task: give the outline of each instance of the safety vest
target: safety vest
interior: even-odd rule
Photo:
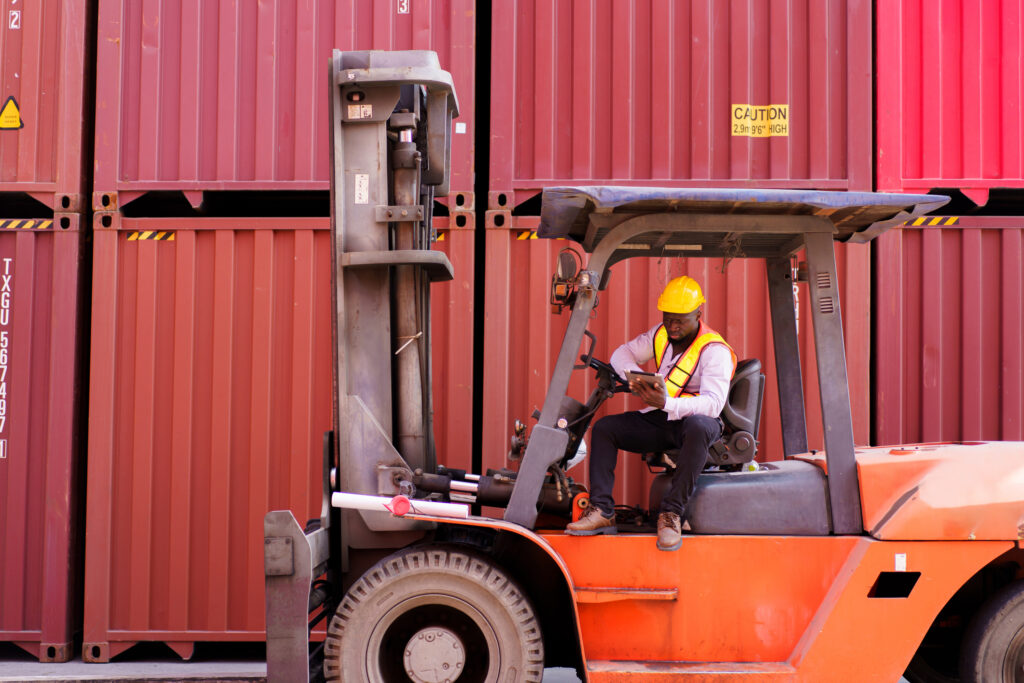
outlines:
[[[734,374],[737,363],[736,355],[722,336],[707,326],[701,321],[696,338],[675,364],[666,377],[666,389],[670,397],[692,397],[699,394],[685,391],[686,386],[694,372],[703,350],[712,344],[722,344],[729,350],[732,358]],[[654,337],[654,351],[656,366],[660,369],[664,354],[670,343],[667,332],[664,325],[659,325]]]

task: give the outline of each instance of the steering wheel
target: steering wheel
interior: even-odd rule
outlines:
[[[604,372],[613,380],[613,393],[630,392],[628,383],[619,376],[613,366],[592,356],[588,358],[584,356],[581,360],[587,361],[589,366],[594,369],[599,373]]]

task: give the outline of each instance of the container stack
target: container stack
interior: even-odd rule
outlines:
[[[889,66],[877,70],[877,190],[900,192],[940,192],[955,197],[939,216],[925,217],[879,237],[873,270],[877,299],[874,366],[877,379],[874,442],[879,444],[991,439],[1024,441],[1024,175],[1024,140],[1019,122],[1024,100],[1020,85],[1024,67],[1024,42],[1018,30],[1024,10],[1019,2],[976,3],[955,1],[936,6],[923,0],[883,0],[877,3],[877,63]]]
[[[87,343],[84,307],[88,296],[85,247],[88,235],[87,164],[89,17],[86,0],[49,0],[13,6],[0,25],[0,222],[0,559],[0,640],[15,643],[43,661],[67,661],[73,654],[73,640],[80,623],[81,569],[81,482],[84,400],[82,391]]]
[[[474,30],[471,2],[364,3],[284,0],[262,3],[135,2],[131,0],[100,0],[98,22],[94,243],[88,494],[83,657],[104,662],[140,641],[162,641],[188,659],[197,641],[264,640],[263,517],[269,509],[291,509],[299,520],[320,517],[322,435],[331,427],[331,261],[327,76],[331,49],[434,49],[455,80],[463,114],[453,138],[453,167],[448,216],[438,219],[439,243],[455,266],[456,280],[435,293],[433,359],[439,460],[470,464],[468,414],[472,398],[472,319],[473,229],[472,109]]]
[[[499,398],[498,409],[483,414],[484,467],[502,462],[511,425],[541,405],[567,318],[551,317],[545,303],[557,252],[568,244],[531,239],[538,224],[538,194],[545,186],[614,184],[642,186],[796,188],[871,190],[872,154],[871,7],[865,4],[798,2],[779,13],[771,3],[545,3],[526,1],[494,5],[492,59],[490,185],[487,219],[485,348],[489,349],[483,381]],[[597,355],[606,360],[617,346],[660,321],[655,300],[668,279],[686,273],[698,278],[707,295],[706,320],[732,344],[740,358],[761,358],[767,379],[758,459],[782,459],[781,433],[764,265],[757,263],[672,257],[635,260],[616,266],[596,314]],[[837,251],[856,442],[867,443],[869,435],[870,253],[867,248],[839,246]],[[809,444],[820,449],[823,442],[809,310],[803,300],[798,311],[805,390]],[[615,500],[634,505],[646,501],[650,478],[639,457],[622,461]],[[578,372],[569,394],[584,401],[590,390]],[[605,411],[639,408],[635,399],[616,398]],[[570,474],[583,480],[585,466]]]

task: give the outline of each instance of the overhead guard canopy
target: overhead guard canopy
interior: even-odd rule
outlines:
[[[861,243],[869,241],[886,230],[941,207],[949,201],[947,196],[931,195],[784,190],[585,186],[577,187],[552,187],[544,189],[539,238],[567,238],[580,243],[587,252],[593,252],[613,228],[631,219],[642,218],[647,228],[618,247],[609,262],[614,262],[632,256],[754,257],[759,258],[784,257],[803,247],[803,234],[829,232],[836,241]]]

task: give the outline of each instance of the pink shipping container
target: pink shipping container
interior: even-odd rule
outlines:
[[[299,520],[320,517],[322,435],[331,425],[330,231],[328,218],[122,218],[95,234],[90,396],[85,575],[84,658],[104,662],[139,641],[164,641],[187,659],[196,641],[264,640],[263,517],[271,509],[291,509]],[[458,345],[472,342],[458,327],[471,318],[472,230],[446,230],[446,219],[437,220],[458,278],[434,298],[433,372],[447,381],[435,395],[439,459],[469,463],[469,431],[462,420],[443,422],[444,400],[471,406],[471,370],[461,358],[473,355]]]
[[[1024,440],[1024,218],[1020,217],[926,217],[880,238],[874,266],[878,305],[874,347],[877,383],[876,398],[876,442],[880,444],[970,440]]]
[[[83,235],[80,215],[58,214],[56,219],[0,219],[0,641],[12,642],[44,661],[66,661],[73,655],[73,643],[81,612],[80,496],[83,404],[80,398],[85,337],[82,294]]]
[[[938,4],[929,0],[880,0],[876,3],[877,79],[877,184],[878,190],[918,192],[936,188],[961,187],[976,203],[985,204],[989,188],[1024,188],[1024,143],[1020,123],[1024,102],[1024,34],[1021,30],[1024,8],[1018,0],[946,0]]]
[[[603,184],[764,187],[869,190],[872,184],[872,19],[870,2],[819,2],[815,0],[722,2],[715,0],[630,2],[519,0],[493,5],[491,95],[490,210],[517,205],[544,186]]]
[[[529,229],[487,231],[487,288],[485,304],[485,349],[484,385],[488,400],[483,423],[483,467],[504,467],[514,419],[533,425],[530,414],[542,405],[569,315],[553,315],[548,304],[551,278],[560,249],[574,245],[571,241],[531,239]],[[767,378],[759,440],[758,460],[778,460],[783,457],[779,408],[765,266],[760,260],[733,259],[724,269],[722,259],[659,259],[637,258],[613,266],[607,291],[601,292],[596,317],[588,327],[597,336],[596,357],[607,361],[615,348],[661,320],[655,304],[667,280],[684,273],[697,278],[707,298],[708,323],[732,345],[739,358],[760,358]],[[870,426],[869,359],[870,335],[870,248],[860,245],[837,245],[837,254],[855,441],[867,445]],[[824,447],[814,347],[805,292],[801,286],[798,319],[809,447],[819,449]],[[623,455],[617,473],[616,503],[646,506],[651,476],[638,456]],[[594,385],[593,371],[575,371],[568,394],[584,402]],[[634,399],[617,395],[597,415],[640,409],[641,405]],[[586,481],[584,464],[570,472],[570,476]],[[523,229],[537,224],[537,219],[519,219]]]
[[[154,190],[182,190],[195,202],[203,190],[328,190],[329,182],[327,66],[332,50],[425,49],[438,51],[442,67],[452,73],[462,112],[453,132],[451,190],[473,191],[473,113],[475,0],[428,0],[373,2],[358,0],[273,0],[268,2],[177,0],[138,2],[134,0],[99,0],[96,156],[93,207],[100,211],[116,210],[141,194]]]
[[[88,103],[86,89],[86,72],[92,58],[89,47],[94,8],[88,0],[35,0],[31,2],[6,3],[0,25],[0,192],[25,192],[55,211],[76,212],[86,209],[84,164],[89,162],[82,146],[86,139]]]

